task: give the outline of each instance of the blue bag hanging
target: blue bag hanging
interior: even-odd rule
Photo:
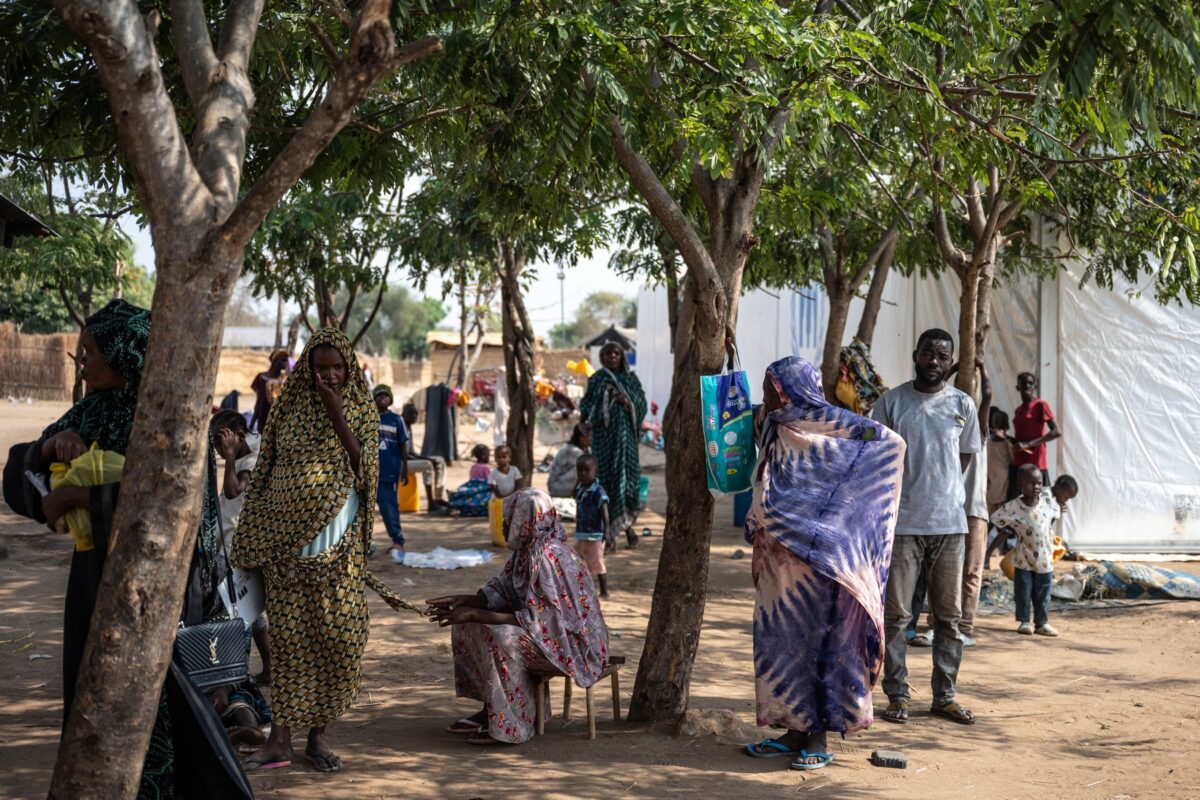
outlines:
[[[701,376],[701,397],[706,451],[708,488],[715,494],[741,493],[751,488],[756,456],[752,408],[746,373],[740,370],[714,375]]]

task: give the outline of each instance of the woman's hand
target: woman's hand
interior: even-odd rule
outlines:
[[[462,605],[450,609],[442,607],[434,608],[430,614],[431,621],[435,622],[441,627],[446,627],[452,625],[469,623],[475,621],[480,610]]]
[[[87,445],[78,433],[69,430],[59,432],[45,441],[42,447],[42,459],[44,463],[55,462],[68,463],[82,455],[87,451]]]
[[[55,527],[57,523],[67,512],[76,508],[86,508],[90,503],[90,487],[76,486],[66,486],[54,490],[42,498],[42,508],[48,523],[51,527]]]
[[[343,417],[343,407],[341,394],[323,381],[319,375],[315,377],[315,383],[317,392],[330,417],[336,419]]]
[[[461,594],[459,595],[452,595],[426,600],[428,607],[427,613],[431,613],[433,609],[442,609],[451,610],[466,604],[478,595],[468,594]]]

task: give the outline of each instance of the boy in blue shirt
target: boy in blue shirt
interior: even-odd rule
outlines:
[[[405,539],[402,533],[398,500],[398,483],[407,478],[407,460],[405,456],[409,437],[407,427],[401,417],[389,409],[394,399],[389,385],[379,384],[372,391],[372,396],[380,412],[379,441],[379,477],[377,493],[377,501],[382,519],[392,543],[389,552],[394,563],[403,563]]]
[[[606,569],[604,555],[606,544],[612,537],[609,528],[608,496],[597,478],[598,464],[595,455],[585,454],[576,461],[577,486],[575,494],[576,500],[576,551],[584,561],[599,585],[601,598],[608,599]]]

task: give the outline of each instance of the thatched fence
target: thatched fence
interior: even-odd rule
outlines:
[[[11,322],[0,323],[0,396],[67,402],[71,401],[74,378],[74,365],[71,357],[78,337],[74,334],[33,335],[20,333]]]

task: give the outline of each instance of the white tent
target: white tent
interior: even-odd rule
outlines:
[[[1026,279],[994,292],[988,364],[993,381],[994,405],[1010,413],[1019,403],[1015,388],[1017,373],[1028,370],[1039,377],[1041,393],[1055,411],[1064,437],[1050,446],[1050,475],[1071,474],[1080,484],[1080,495],[1069,510],[1064,530],[1073,547],[1090,551],[1161,552],[1200,552],[1200,308],[1163,306],[1121,284],[1110,292],[1091,285],[1080,289],[1077,275],[1067,270],[1054,280]],[[742,298],[737,333],[740,356],[757,399],[766,366],[777,358],[794,354],[819,363],[829,303],[819,288],[779,293],[752,291]],[[887,287],[874,338],[873,357],[886,384],[892,387],[911,378],[911,354],[920,331],[934,326],[957,332],[958,286],[956,278],[908,279],[893,274]],[[640,294],[638,320],[638,372],[649,398],[665,406],[670,391],[673,357],[670,351],[665,289],[647,290]],[[852,336],[861,313],[861,301],[855,301],[845,336]]]

